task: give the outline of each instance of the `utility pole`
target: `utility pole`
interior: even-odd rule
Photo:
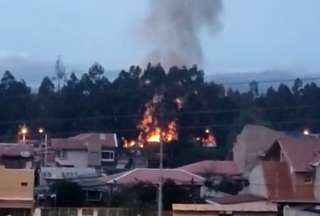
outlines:
[[[45,149],[44,154],[44,167],[48,166],[47,165],[48,151],[48,136],[46,132],[44,140]]]
[[[162,174],[163,168],[163,143],[161,137],[159,142],[160,148],[159,165],[159,170],[160,176],[159,180],[158,197],[158,216],[162,216],[163,206],[162,190],[163,186],[163,178]]]

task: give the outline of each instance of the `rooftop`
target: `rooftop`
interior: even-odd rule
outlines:
[[[218,174],[230,176],[235,175],[241,175],[240,171],[238,167],[234,161],[220,161],[204,160],[206,161],[202,161],[183,166],[178,168],[192,173],[200,175],[213,174]]]
[[[65,138],[55,138],[51,140],[53,148],[56,149],[60,149],[79,150],[87,150],[91,148],[109,147],[111,148],[118,147],[118,144],[116,134],[110,133],[84,133],[73,137]]]
[[[139,168],[133,170],[104,177],[102,177],[103,181],[107,182],[109,184],[135,184],[141,182],[149,183],[154,184],[159,184],[160,179],[162,176],[163,181],[170,180],[174,181],[177,185],[201,185],[206,180],[200,176],[191,173],[184,170],[178,169],[163,169],[162,171],[159,169]]]

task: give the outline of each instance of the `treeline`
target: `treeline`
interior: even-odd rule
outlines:
[[[297,131],[307,128],[315,132],[320,130],[320,114],[319,110],[320,88],[314,83],[303,84],[302,80],[297,79],[292,88],[282,84],[276,89],[270,87],[266,93],[259,95],[259,83],[255,82],[248,83],[250,91],[242,93],[231,89],[225,89],[223,85],[204,81],[204,72],[196,67],[187,68],[172,67],[167,72],[159,65],[148,65],[144,70],[138,66],[132,66],[127,70],[122,70],[113,82],[108,79],[104,68],[98,63],[93,64],[80,78],[74,72],[67,76],[60,60],[57,60],[55,78],[45,77],[39,87],[37,93],[32,92],[25,81],[16,80],[12,72],[5,70],[0,83],[0,137],[2,141],[15,139],[20,125],[24,124],[33,129],[43,126],[51,136],[68,136],[83,132],[117,132],[119,137],[132,138],[136,137],[138,133],[136,129],[137,124],[141,119],[145,104],[157,93],[164,95],[164,110],[159,117],[164,118],[176,119],[179,133],[179,141],[170,147],[173,155],[181,154],[186,155],[178,158],[172,156],[175,164],[196,160],[199,155],[205,159],[225,157],[229,153],[231,144],[235,136],[246,123],[257,123],[266,125],[280,130]],[[214,133],[219,147],[215,150],[199,148],[194,141],[195,137],[202,136],[205,129],[209,129]],[[177,108],[177,98],[183,106]]]

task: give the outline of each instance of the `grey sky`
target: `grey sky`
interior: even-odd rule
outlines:
[[[149,50],[137,36],[147,9],[147,0],[30,0],[26,1],[16,0],[0,0],[0,70],[7,68],[18,71],[20,77],[25,77],[29,80],[36,76],[48,74],[57,56],[61,55],[68,68],[86,70],[94,61],[98,61],[107,69],[118,69],[127,68],[132,64],[142,63]],[[320,0],[224,0],[224,14],[222,18],[223,26],[222,31],[213,38],[204,33],[201,37],[205,54],[206,62],[202,67],[206,69],[207,73],[224,72],[240,72],[273,69],[316,71],[320,70],[320,62],[318,58],[320,51],[320,27]]]

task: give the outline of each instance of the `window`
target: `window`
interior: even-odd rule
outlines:
[[[112,151],[102,151],[102,161],[113,162],[115,160],[114,157],[114,152]]]
[[[24,187],[28,186],[28,183],[26,182],[21,182],[21,186]]]
[[[101,192],[95,191],[87,191],[86,196],[87,194],[87,201],[101,201],[102,197],[102,196]]]
[[[305,176],[305,183],[312,183],[312,175],[308,174]]]
[[[82,209],[82,216],[93,216],[94,214],[94,213],[93,209]]]
[[[59,152],[59,158],[62,159],[67,159],[67,156],[66,151],[63,150]]]

